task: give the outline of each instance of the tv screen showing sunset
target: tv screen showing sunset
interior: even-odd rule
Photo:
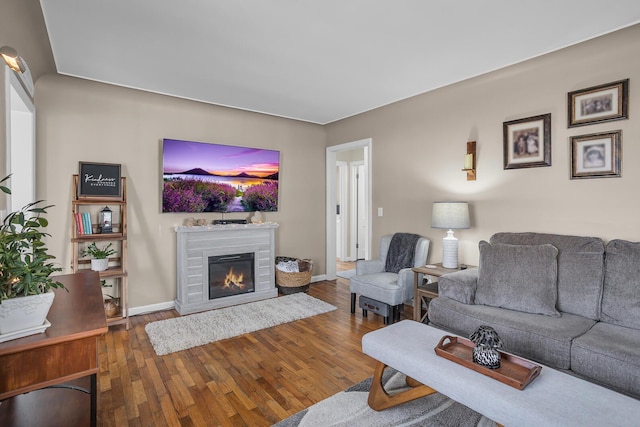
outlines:
[[[163,139],[163,192],[162,212],[272,212],[277,211],[278,197],[279,151],[254,148],[195,142],[169,139]]]

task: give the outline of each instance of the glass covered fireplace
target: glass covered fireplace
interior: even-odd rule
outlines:
[[[235,295],[253,292],[255,288],[254,275],[254,253],[243,253],[238,254],[215,256],[208,257],[209,273],[209,300]]]

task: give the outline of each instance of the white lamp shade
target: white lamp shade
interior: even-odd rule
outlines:
[[[434,202],[433,204],[431,228],[448,229],[447,235],[443,240],[443,255],[442,264],[444,268],[458,268],[458,240],[454,235],[452,229],[465,229],[470,228],[470,222],[468,204],[467,202]]]
[[[433,228],[448,229],[466,229],[470,228],[470,222],[468,204],[467,202],[434,202],[433,205],[431,227]]]

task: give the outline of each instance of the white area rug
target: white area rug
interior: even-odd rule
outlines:
[[[328,312],[338,309],[332,305],[303,293],[297,293],[289,295],[205,312],[186,316],[153,322],[146,325],[145,329],[157,355],[164,355],[221,340]]]

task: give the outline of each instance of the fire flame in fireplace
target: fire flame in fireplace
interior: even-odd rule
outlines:
[[[225,277],[223,288],[233,288],[244,289],[246,284],[243,283],[244,273],[236,274],[231,266],[229,270]]]

